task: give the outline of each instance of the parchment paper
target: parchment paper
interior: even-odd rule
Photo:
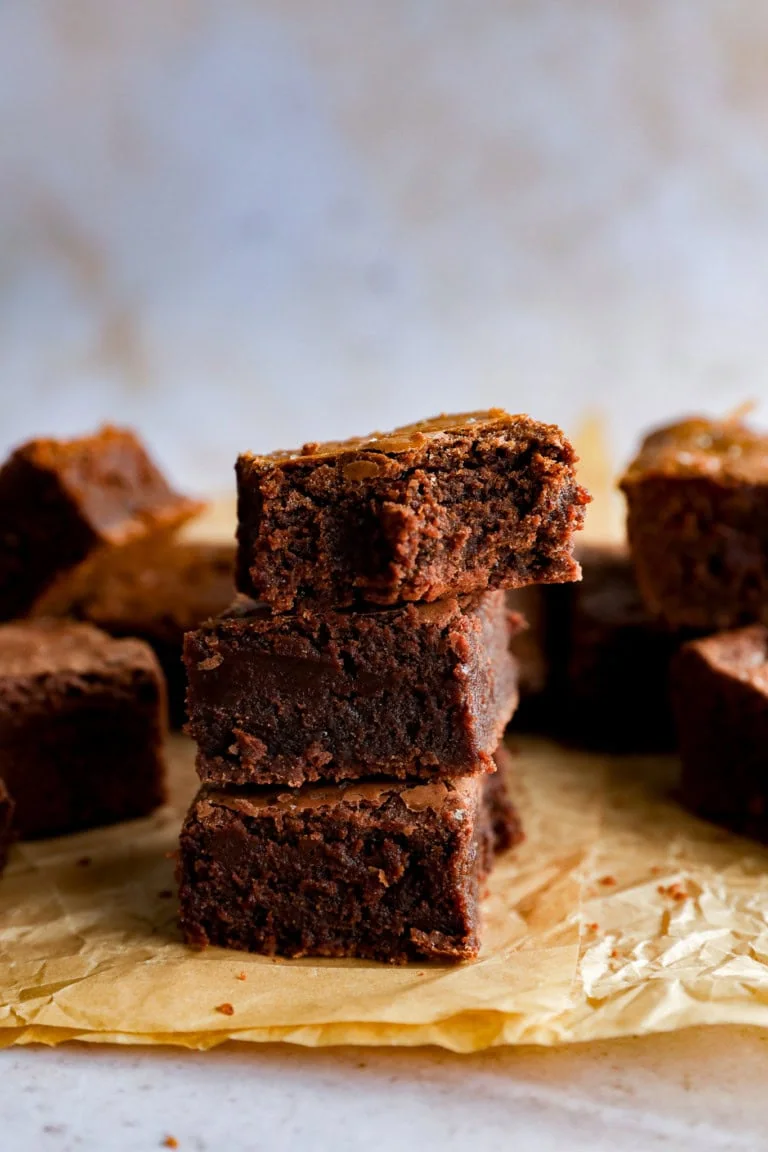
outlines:
[[[181,736],[170,741],[175,803],[149,819],[69,838],[17,846],[0,886],[0,1044],[78,1040],[211,1046],[226,1040],[405,1045],[436,1043],[462,1052],[511,1043],[552,1044],[726,1022],[768,1026],[768,853],[685,816],[668,796],[675,760],[604,758],[563,750],[544,740],[520,739],[514,787],[522,805],[529,838],[523,847],[501,859],[485,905],[485,944],[479,961],[456,968],[417,966],[395,968],[364,962],[283,961],[212,949],[199,953],[187,950],[177,937],[173,854],[182,810],[195,787],[191,745]],[[231,1004],[232,1016],[218,1009]]]
[[[685,815],[672,798],[677,766],[674,758],[620,758],[568,751],[544,740],[512,737],[518,752],[512,788],[523,814],[528,839],[521,848],[501,858],[493,875],[485,908],[484,946],[478,962],[458,967],[390,967],[364,962],[275,960],[213,949],[200,953],[185,949],[177,933],[173,858],[181,818],[196,787],[192,744],[177,735],[168,741],[172,803],[149,819],[54,841],[17,845],[0,885],[0,1044],[66,1041],[176,1044],[203,1049],[231,1039],[307,1044],[414,1045],[432,1042],[462,1052],[502,1044],[553,1044],[663,1031],[710,1023],[768,1025],[768,852]],[[591,422],[581,432],[587,484],[605,495],[590,511],[590,536],[613,535],[617,522],[600,423]],[[233,508],[229,501],[189,529],[191,535],[232,535]]]

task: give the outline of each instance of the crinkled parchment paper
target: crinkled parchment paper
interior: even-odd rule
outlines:
[[[768,1025],[768,852],[686,816],[672,798],[677,763],[671,758],[616,758],[568,751],[544,740],[514,738],[519,753],[512,788],[524,815],[527,843],[498,862],[486,901],[484,944],[479,961],[459,967],[391,967],[365,962],[275,960],[213,949],[198,954],[183,947],[177,932],[173,855],[182,816],[196,786],[192,744],[179,735],[168,742],[173,803],[150,819],[64,839],[16,846],[0,886],[0,1044],[77,1040],[209,1047],[230,1039],[323,1044],[441,1045],[461,1052],[501,1044],[556,1044],[718,1023]],[[601,424],[594,421],[582,430],[585,482],[604,497],[590,511],[591,536],[613,534],[617,523]],[[227,502],[191,528],[191,535],[232,535],[233,510]],[[232,1016],[216,1010],[231,1004]]]
[[[192,953],[181,944],[177,932],[173,853],[182,812],[195,786],[192,746],[179,736],[169,742],[174,803],[150,819],[68,838],[16,847],[0,887],[0,1044],[78,1040],[211,1046],[226,1040],[405,1045],[434,1043],[465,1052],[503,1043],[552,1044],[726,1022],[768,1025],[768,853],[685,816],[670,797],[674,760],[608,758],[566,751],[544,740],[519,739],[515,787],[524,813],[528,842],[498,862],[485,907],[485,943],[479,961],[456,968],[420,966],[395,968],[364,962],[282,961],[213,949]],[[232,1016],[217,1010],[231,1004]]]

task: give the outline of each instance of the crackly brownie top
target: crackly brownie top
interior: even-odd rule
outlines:
[[[348,809],[378,809],[391,799],[398,798],[407,809],[416,814],[427,811],[454,813],[466,807],[482,787],[482,776],[470,776],[426,783],[358,781],[335,784],[310,784],[291,790],[283,788],[264,788],[232,789],[225,792],[214,788],[203,789],[196,802],[197,814],[203,818],[215,807],[224,807],[248,816],[258,816],[268,809],[287,813],[344,807]]]
[[[129,518],[151,523],[158,518],[172,517],[174,525],[182,523],[201,509],[202,505],[175,492],[150,457],[138,437],[131,430],[105,425],[94,434],[69,440],[43,438],[29,441],[15,450],[10,460],[22,460],[36,469],[54,474],[73,500],[82,508],[91,522],[104,532],[115,531]]]
[[[502,409],[493,409],[453,415],[443,414],[433,418],[399,428],[389,433],[376,432],[366,436],[322,443],[310,442],[297,451],[278,451],[262,456],[247,453],[240,457],[254,467],[267,467],[295,462],[312,462],[377,453],[388,456],[397,456],[420,450],[431,444],[449,443],[458,438],[471,438],[496,432],[503,436],[511,434],[555,439],[565,448],[571,449],[558,426],[542,424],[524,415],[511,415]],[[348,480],[362,480],[369,478],[365,468],[374,466],[365,459],[350,462]]]
[[[621,482],[623,488],[653,477],[693,477],[710,478],[725,483],[737,483],[768,479],[768,438],[736,419],[717,421],[696,417],[655,430],[645,438],[638,455],[628,468]]]
[[[101,564],[61,581],[48,601],[42,601],[42,609],[83,619],[110,630],[130,625],[145,634],[178,640],[179,633],[196,627],[203,621],[225,609],[234,597],[234,542],[177,541],[169,539],[139,548],[106,553]]]
[[[752,683],[762,691],[768,692],[768,628],[761,624],[755,624],[743,628],[719,633],[690,642],[686,648],[697,652],[714,669],[742,681]]]
[[[0,626],[0,679],[36,678],[66,674],[79,675],[109,671],[130,670],[144,670],[154,672],[156,665],[152,651],[141,641],[130,639],[116,640],[91,625],[71,621],[42,619],[33,621],[11,623]]]

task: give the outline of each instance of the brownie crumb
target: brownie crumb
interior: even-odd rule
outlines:
[[[223,1015],[230,1016],[234,1015],[234,1008],[232,1004],[228,1002],[226,1002],[217,1006],[215,1010]]]

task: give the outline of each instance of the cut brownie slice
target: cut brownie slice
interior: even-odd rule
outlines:
[[[672,685],[682,764],[681,793],[684,803],[699,815],[744,834],[768,841],[768,627],[754,625],[685,643],[673,662]]]
[[[94,556],[102,547],[124,546],[151,535],[171,532],[202,507],[172,491],[132,432],[106,426],[94,435],[70,441],[32,440],[16,450],[0,470],[0,620],[25,614],[58,577]]]
[[[85,624],[43,620],[0,626],[0,772],[16,804],[14,825],[22,837],[50,836],[145,815],[164,801],[162,743],[165,726],[165,694],[160,669],[150,648],[137,640],[116,640]]]
[[[0,873],[4,869],[7,859],[7,854],[13,839],[12,824],[14,804],[2,780],[0,780]]]
[[[517,702],[517,666],[509,650],[509,637],[520,618],[510,617],[501,591],[372,611],[318,611],[278,616],[243,599],[228,613],[185,637],[185,658],[188,674],[188,731],[199,744],[198,769],[202,779],[221,785],[274,784],[298,786],[305,782],[377,776],[430,778],[493,771],[492,757]]]
[[[470,777],[423,784],[361,782],[345,785],[308,786],[292,792],[264,790],[218,792],[204,785],[190,809],[181,834],[180,879],[181,928],[187,942],[197,946],[209,944],[283,956],[361,957],[397,963],[426,958],[455,962],[476,957],[479,947],[480,887],[492,861],[494,837],[490,804],[484,801],[484,777]]]
[[[572,534],[581,526],[588,495],[575,481],[575,453],[559,428],[498,410],[465,415],[440,417],[387,434],[328,444],[307,444],[300,452],[240,456],[237,465],[239,507],[237,583],[240,591],[269,603],[277,610],[290,610],[298,599],[345,607],[358,599],[385,606],[401,601],[431,601],[450,594],[578,579],[579,569],[572,556]]]
[[[171,539],[158,541],[141,549],[117,549],[105,554],[104,563],[86,572],[81,568],[72,578],[60,581],[55,594],[44,598],[47,613],[87,621],[118,637],[136,637],[149,643],[155,651],[166,678],[171,723],[182,725],[185,719],[186,676],[182,659],[183,634],[228,608],[234,597],[234,543],[187,542]]]
[[[693,419],[661,429],[649,436],[621,482],[628,504],[628,534],[640,591],[651,614],[664,620],[672,629],[717,630],[756,620],[768,623],[768,438],[735,421],[718,423],[702,419]]]

